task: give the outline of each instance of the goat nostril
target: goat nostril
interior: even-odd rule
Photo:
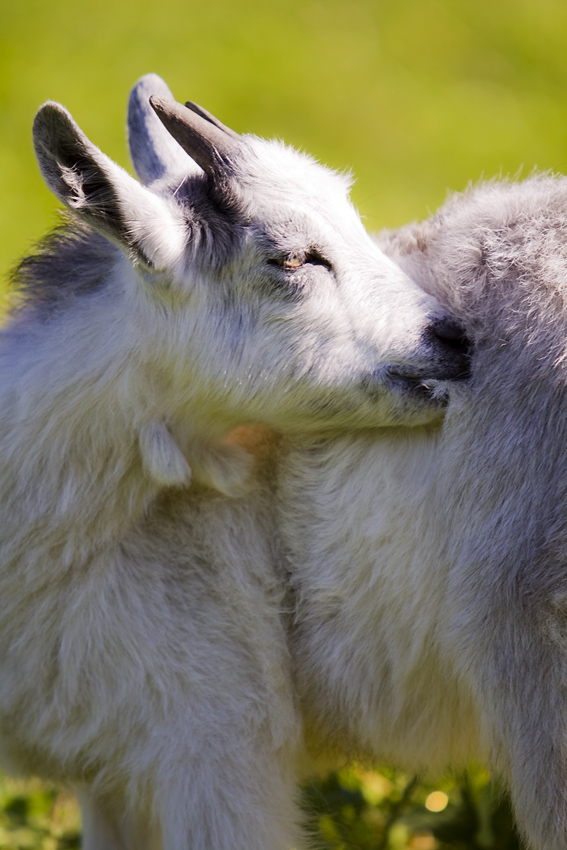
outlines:
[[[430,330],[432,336],[441,342],[448,348],[469,356],[471,346],[464,329],[460,324],[453,320],[446,318],[433,321]]]

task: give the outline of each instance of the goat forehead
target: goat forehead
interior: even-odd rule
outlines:
[[[286,182],[266,181],[264,186],[255,185],[253,193],[247,191],[241,202],[241,208],[245,217],[265,232],[269,239],[284,250],[316,248],[333,250],[340,245],[349,247],[348,253],[363,243],[372,250],[372,244],[358,214],[342,189],[325,193],[317,184],[306,180],[295,185],[291,176]]]
[[[236,165],[236,175],[243,192],[245,203],[248,195],[251,202],[277,198],[284,203],[296,203],[303,200],[317,206],[346,204],[352,180],[347,176],[339,174],[326,167],[321,165],[308,155],[297,151],[278,141],[268,141],[254,137],[246,137],[245,155]]]
[[[504,182],[479,186],[461,198],[449,202],[446,208],[446,222],[454,221],[456,226],[469,231],[480,240],[506,241],[512,247],[521,246],[534,240],[544,243],[551,232],[558,229],[564,230],[567,223],[567,181],[539,175],[517,184]]]
[[[521,184],[498,183],[481,186],[450,200],[435,218],[418,233],[419,250],[412,249],[413,255],[404,268],[460,317],[472,337],[533,340],[534,334],[542,334],[547,339],[552,327],[564,329],[567,305],[567,182],[562,178],[534,177]]]
[[[355,218],[347,221],[345,216],[333,215],[332,211],[322,209],[308,201],[291,203],[281,200],[271,204],[269,210],[256,210],[252,222],[251,228],[259,243],[264,244],[266,248],[290,252],[316,249],[322,252],[329,251],[333,253],[341,246],[341,251],[351,254],[361,239],[368,239],[360,221]]]

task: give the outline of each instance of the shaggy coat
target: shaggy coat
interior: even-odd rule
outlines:
[[[365,433],[293,444],[283,464],[277,503],[297,605],[292,651],[302,712],[313,748],[395,763],[413,770],[439,770],[464,765],[471,757],[489,763],[510,789],[516,816],[528,845],[535,850],[565,850],[567,837],[567,178],[536,176],[520,184],[488,184],[451,200],[431,220],[383,237],[381,244],[404,270],[441,301],[462,324],[474,347],[471,382],[454,387],[443,427]]]
[[[287,587],[274,547],[272,479],[256,444],[257,474],[251,477],[252,455],[228,435],[248,421],[295,433],[439,421],[446,398],[437,385],[464,372],[467,360],[458,329],[433,297],[424,293],[369,239],[347,197],[347,181],[279,143],[238,136],[196,105],[179,106],[160,79],[149,75],[133,89],[128,120],[132,153],[140,184],[94,147],[62,106],[47,103],[36,116],[34,138],[39,164],[49,186],[72,213],[71,223],[22,264],[16,275],[28,298],[0,337],[0,763],[6,769],[72,783],[82,799],[86,850],[162,847],[166,850],[260,850],[291,847],[296,840],[295,764],[301,733],[287,639]]]

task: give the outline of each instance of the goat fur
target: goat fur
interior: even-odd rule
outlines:
[[[2,527],[0,545],[0,764],[15,773],[40,775],[75,786],[84,812],[84,850],[156,847],[172,850],[289,848],[297,839],[295,779],[301,728],[288,646],[289,608],[285,575],[274,551],[273,470],[258,450],[230,437],[235,428],[250,422],[291,434],[439,421],[444,411],[447,381],[463,372],[464,354],[447,343],[448,312],[413,283],[369,238],[348,199],[348,181],[279,143],[231,134],[230,156],[221,155],[207,137],[207,114],[175,107],[207,148],[204,173],[171,137],[150,106],[149,95],[170,99],[166,84],[151,74],[133,88],[129,116],[131,149],[142,184],[118,167],[90,142],[63,107],[49,102],[38,112],[33,138],[44,179],[70,212],[70,222],[21,265],[16,276],[27,297],[0,337],[0,466]]]
[[[319,750],[393,763],[416,772],[460,768],[473,759],[489,764],[509,788],[516,817],[528,846],[534,850],[563,850],[567,845],[567,451],[567,178],[537,175],[521,183],[490,183],[451,199],[431,220],[382,236],[379,243],[402,268],[434,296],[461,322],[473,345],[471,382],[454,386],[443,426],[369,433],[294,443],[282,463],[278,493],[279,519],[297,606],[291,649],[307,739]]]

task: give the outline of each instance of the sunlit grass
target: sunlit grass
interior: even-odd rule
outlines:
[[[308,784],[305,790],[305,804],[311,833],[317,836],[317,841],[327,850],[447,850],[519,850],[519,844],[508,803],[493,785],[486,771],[477,769],[464,776],[447,778],[439,784],[407,775],[389,768],[382,768],[376,771],[350,769]],[[429,808],[434,801],[438,807],[436,811]]]
[[[80,818],[77,804],[73,796],[41,783],[37,780],[25,782],[7,779],[0,775],[0,847],[4,850],[71,850],[80,846]]]
[[[426,797],[425,806],[430,812],[438,812],[442,811],[446,808],[449,801],[448,795],[441,791],[433,791]]]
[[[493,787],[486,772],[477,769],[468,775],[433,784],[388,768],[376,770],[351,768],[321,780],[315,780],[305,785],[304,802],[306,824],[320,850],[454,850],[520,850],[508,805]],[[5,779],[0,773],[0,849],[5,850],[74,850],[80,846],[80,817],[78,807],[72,795],[34,780],[27,782]],[[431,799],[446,802],[441,811],[431,811]]]

